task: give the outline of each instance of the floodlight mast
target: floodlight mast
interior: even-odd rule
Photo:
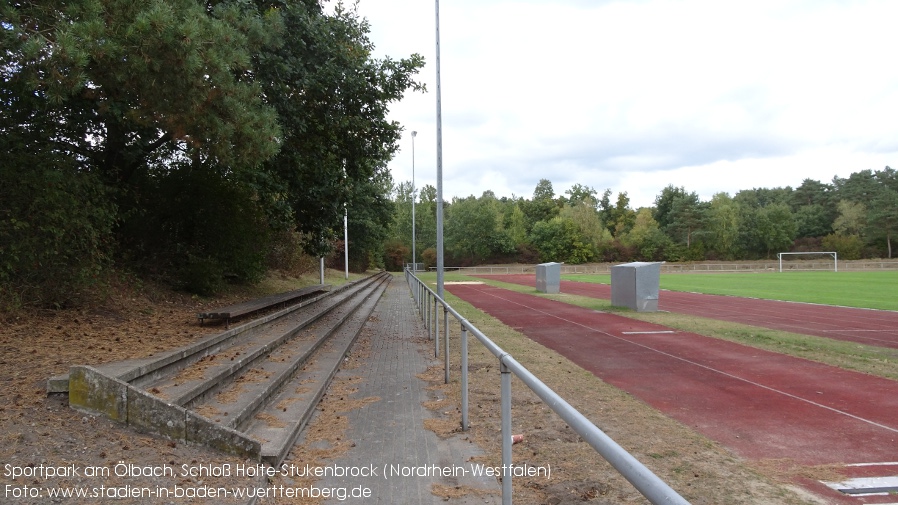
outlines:
[[[416,239],[415,206],[416,202],[415,171],[415,143],[414,141],[417,134],[416,130],[411,132],[412,142],[412,217],[412,265],[413,271],[417,271],[416,258]]]
[[[439,9],[439,0],[435,0],[436,22],[436,55],[435,59],[436,77],[436,105],[437,127],[437,177],[436,214],[437,282],[437,294],[440,298],[444,298],[444,267],[443,244],[443,211],[442,178],[442,126],[441,103],[440,58],[440,32]]]

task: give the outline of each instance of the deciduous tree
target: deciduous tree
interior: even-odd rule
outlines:
[[[736,258],[738,240],[740,229],[740,215],[737,205],[727,193],[720,192],[714,195],[708,207],[707,216],[708,231],[711,239],[711,247],[725,259],[732,259]]]

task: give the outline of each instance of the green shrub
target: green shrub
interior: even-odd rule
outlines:
[[[410,257],[410,248],[402,243],[400,240],[389,240],[384,247],[384,265],[386,270],[391,271],[402,271],[406,262]]]
[[[219,292],[225,285],[225,279],[223,275],[224,270],[221,263],[214,258],[203,258],[190,256],[187,262],[181,269],[179,276],[181,284],[180,287],[186,291],[204,296],[212,296]]]
[[[848,260],[861,259],[864,245],[862,240],[856,235],[830,234],[822,239],[821,243],[822,247],[828,251],[834,251],[838,253],[839,259]]]
[[[0,167],[0,306],[12,307],[23,306],[60,307],[76,303],[83,290],[99,282],[101,274],[110,261],[112,228],[115,222],[115,207],[101,181],[90,173],[78,171],[49,159],[47,164],[28,156],[11,156]]]
[[[257,282],[264,276],[269,239],[269,228],[264,214],[255,202],[253,192],[248,188],[208,168],[182,167],[163,176],[157,181],[148,181],[143,189],[150,197],[145,197],[143,209],[133,213],[123,228],[122,237],[128,244],[128,249],[141,257],[137,258],[145,267],[175,274],[175,284],[197,294],[211,295],[220,288],[225,279],[244,284]],[[210,278],[206,281],[199,279],[204,275]]]

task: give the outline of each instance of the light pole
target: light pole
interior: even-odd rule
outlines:
[[[348,259],[349,259],[348,250],[348,206],[347,201],[344,200],[344,257],[345,279],[348,280],[349,278]],[[343,162],[344,182],[347,180],[346,164],[346,160],[344,158]]]
[[[414,140],[417,134],[416,130],[411,132],[412,142],[412,265],[413,271],[417,272],[416,263],[416,255],[415,210],[416,191],[415,184],[415,153]]]
[[[442,183],[442,124],[441,101],[440,58],[440,31],[439,8],[439,0],[435,0],[436,22],[436,56],[435,60],[436,76],[436,108],[437,130],[437,185],[436,218],[437,278],[437,295],[442,298],[444,294],[444,267],[443,244],[443,206]]]

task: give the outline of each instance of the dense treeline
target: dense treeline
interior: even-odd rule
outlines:
[[[893,242],[898,231],[898,172],[888,167],[878,171],[864,170],[825,184],[808,178],[798,187],[745,189],[732,196],[720,192],[707,201],[683,187],[667,186],[656,196],[653,207],[632,209],[626,192],[618,193],[613,202],[610,188],[599,195],[595,189],[578,183],[557,197],[549,180],[539,181],[531,198],[498,198],[489,190],[478,197],[456,198],[445,204],[445,265],[469,265],[486,262],[552,262],[581,263],[593,261],[686,261],[772,258],[777,252],[836,251],[841,258],[892,257]],[[394,189],[397,215],[386,250],[388,266],[395,268],[411,260],[411,185],[403,182]],[[435,190],[430,186],[423,188],[416,202],[417,261],[433,265],[435,256]]]
[[[412,79],[424,63],[418,54],[400,60],[372,58],[367,22],[339,4],[327,14],[318,0],[131,0],[31,1],[13,0],[0,7],[0,235],[0,302],[6,305],[63,305],[73,300],[81,289],[96,282],[111,264],[158,277],[195,292],[212,293],[228,279],[253,283],[275,261],[283,263],[303,253],[319,257],[341,247],[344,204],[349,208],[351,267],[364,270],[372,259],[380,262],[394,211],[390,195],[393,184],[386,165],[397,148],[401,126],[386,119],[388,105],[422,86]]]
[[[421,57],[374,59],[366,21],[340,4],[327,13],[319,0],[80,0],[10,1],[0,5],[0,256],[0,308],[25,305],[62,306],[101,282],[110,266],[161,279],[197,293],[212,293],[228,280],[253,283],[269,268],[341,251],[344,208],[349,208],[350,267],[360,271],[372,265],[395,267],[411,259],[411,185],[394,185],[386,165],[396,152],[402,127],[386,119],[388,106],[409,91],[424,90],[414,77],[424,64]],[[863,171],[827,184],[807,179],[799,188],[752,189],[703,201],[683,187],[667,186],[651,208],[632,209],[626,192],[602,192],[579,183],[557,196],[548,180],[539,181],[531,198],[498,198],[488,191],[479,197],[455,198],[446,204],[445,239],[447,265],[461,265],[492,261],[598,261],[735,259],[768,257],[783,250],[837,250],[843,258],[890,256],[898,219],[898,175],[889,168]],[[417,196],[417,260],[434,264],[436,190],[426,186]]]

